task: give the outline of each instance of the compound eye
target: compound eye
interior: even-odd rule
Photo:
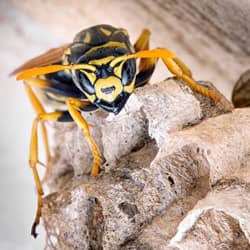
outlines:
[[[76,76],[78,83],[79,87],[84,91],[88,93],[90,95],[91,95],[95,94],[95,90],[93,86],[88,78],[83,72],[79,71],[76,72]]]
[[[123,64],[122,73],[121,78],[122,76],[122,84],[125,86],[130,84],[133,80],[136,73],[136,64],[134,59],[130,59],[128,60]]]

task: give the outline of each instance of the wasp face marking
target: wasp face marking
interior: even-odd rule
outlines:
[[[96,83],[95,82],[96,97],[108,103],[110,103],[114,102],[119,95],[120,95],[123,90],[123,86],[122,85],[121,80],[116,77],[113,76],[109,76],[111,77],[98,79]]]
[[[112,34],[112,30],[111,32],[110,30],[103,27],[101,27],[100,30],[105,36],[110,36]]]
[[[112,68],[110,64],[113,58],[112,56],[108,61],[106,56],[105,58],[93,61],[92,63],[95,63],[95,71],[79,70],[75,73],[77,85],[81,89],[91,102],[95,104],[99,107],[107,111],[117,113],[122,109],[126,102],[129,96],[133,92],[134,88],[136,69],[136,65],[134,60],[132,59],[125,61],[120,62]],[[102,59],[104,63],[101,64]]]

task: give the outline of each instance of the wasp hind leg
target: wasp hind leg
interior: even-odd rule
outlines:
[[[25,89],[32,104],[38,116],[34,119],[32,129],[30,146],[29,163],[32,170],[35,182],[38,197],[36,217],[31,230],[31,234],[35,237],[37,237],[36,228],[40,221],[41,215],[41,211],[43,204],[42,197],[43,195],[42,182],[40,179],[37,169],[37,164],[40,163],[38,156],[38,125],[41,125],[43,138],[48,159],[50,157],[48,141],[46,128],[44,122],[49,121],[57,121],[62,122],[73,121],[72,116],[68,111],[59,111],[50,113],[46,113],[46,112],[41,103],[33,91],[31,87],[35,86],[42,89],[46,89],[57,90],[53,83],[40,79],[33,78],[25,80]],[[80,101],[75,98],[74,104],[76,107],[85,111],[91,111],[97,108],[97,107],[87,101]],[[49,174],[50,170],[47,166],[44,180]],[[62,88],[61,94],[64,93]]]
[[[64,116],[66,112],[64,111],[57,111],[59,112],[46,113],[42,113],[37,115],[33,122],[31,137],[30,145],[29,164],[32,170],[35,182],[37,193],[38,196],[36,217],[31,230],[31,234],[35,237],[37,236],[36,230],[36,226],[39,224],[41,216],[41,211],[43,204],[42,197],[44,193],[43,190],[42,185],[37,169],[37,164],[39,163],[38,156],[38,125],[40,121],[43,124],[44,121],[58,121]]]
[[[68,110],[73,119],[77,124],[79,128],[83,131],[86,139],[89,145],[93,155],[93,164],[91,172],[92,176],[97,176],[100,170],[101,162],[102,162],[101,155],[97,146],[95,142],[90,133],[90,131],[89,126],[87,122],[82,116],[79,110],[79,109],[83,109],[83,108],[88,106],[90,102],[86,101],[81,101],[77,99],[72,98],[68,98],[66,102],[67,104]]]

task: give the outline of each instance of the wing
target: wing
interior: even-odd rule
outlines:
[[[48,51],[28,61],[19,67],[14,70],[14,71],[10,73],[10,76],[15,75],[21,72],[25,71],[29,69],[45,66],[60,62],[64,53],[65,49],[67,49],[69,45],[70,44],[66,44],[60,47],[51,49]]]

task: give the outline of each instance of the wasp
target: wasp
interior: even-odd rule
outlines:
[[[96,144],[91,135],[89,125],[81,113],[93,111],[99,109],[116,114],[120,112],[135,88],[141,87],[148,83],[153,73],[158,59],[162,60],[170,72],[172,72],[176,77],[181,79],[194,90],[217,101],[221,98],[216,93],[199,85],[193,80],[191,70],[172,52],[164,48],[149,49],[149,40],[150,34],[149,30],[144,29],[134,45],[130,44],[129,36],[126,30],[122,28],[116,28],[109,25],[97,25],[81,31],[75,37],[72,43],[66,44],[60,47],[52,49],[43,54],[28,61],[12,72],[12,75],[17,73],[17,80],[23,80],[25,89],[32,105],[37,115],[33,122],[31,137],[29,159],[29,164],[33,172],[38,198],[38,202],[36,216],[30,233],[35,237],[37,236],[36,227],[39,224],[43,202],[42,198],[43,194],[42,183],[37,170],[37,166],[40,162],[38,158],[38,124],[41,124],[41,131],[47,157],[47,164],[45,164],[48,169],[50,158],[50,154],[45,121],[55,121],[62,122],[75,121],[78,126],[83,132],[93,155],[93,164],[91,172],[92,176],[97,176],[99,172],[102,161],[100,152]],[[36,90],[40,90],[46,98],[55,102],[59,107],[52,112],[46,112],[44,105],[38,96]],[[136,59],[140,60],[137,68]],[[58,108],[63,104],[63,109]]]

